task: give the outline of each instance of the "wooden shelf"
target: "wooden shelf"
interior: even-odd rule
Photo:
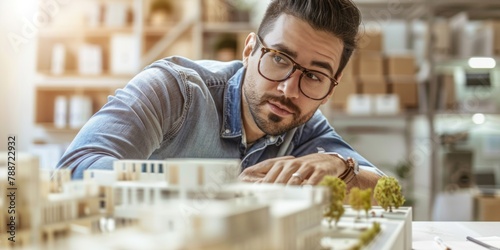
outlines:
[[[398,114],[390,115],[379,115],[375,114],[367,115],[362,115],[348,114],[344,112],[331,112],[328,117],[332,117],[334,119],[360,119],[358,120],[367,119],[384,119],[382,120],[389,119],[405,119],[413,117],[413,116],[424,115],[423,113],[416,111],[410,111],[406,112],[402,112]]]
[[[100,12],[98,21],[93,19],[97,26],[92,26],[86,17],[84,6],[89,1],[79,0],[64,12],[65,16],[54,16],[48,25],[40,29],[37,36],[36,75],[34,81],[34,93],[35,97],[34,114],[34,125],[49,133],[40,136],[40,141],[44,137],[50,138],[53,133],[67,134],[71,135],[79,130],[71,128],[57,128],[54,123],[54,116],[56,100],[62,100],[64,96],[68,100],[76,95],[80,95],[90,98],[92,102],[92,113],[96,112],[106,103],[108,96],[113,94],[118,88],[123,88],[142,68],[157,59],[172,55],[177,55],[195,59],[215,59],[211,42],[216,41],[222,34],[229,33],[233,34],[238,43],[243,45],[246,34],[257,29],[247,22],[228,23],[203,23],[200,16],[192,16],[196,13],[202,15],[199,11],[206,12],[208,8],[203,8],[204,1],[175,1],[173,14],[169,21],[161,25],[152,25],[150,13],[151,1],[141,0],[92,0],[93,3],[99,3]],[[120,57],[120,50],[113,50],[113,36],[117,34],[127,34],[135,40],[140,53],[139,59],[141,64],[137,70],[131,70],[130,74],[118,75],[111,73],[115,61]],[[118,27],[112,27],[106,26],[107,3],[115,1],[127,2],[126,22],[120,22],[126,26]],[[95,54],[99,53],[102,58],[90,54],[94,59],[86,63],[98,62],[103,73],[96,75],[81,75],[78,70],[81,62],[81,56],[88,48],[92,53],[92,46],[97,47]],[[53,64],[62,67],[63,74],[55,75],[50,72]],[[136,59],[135,54],[125,55],[129,47],[123,47],[121,53],[126,57]],[[224,10],[216,10],[229,12],[231,9]],[[64,48],[59,51],[53,49]],[[66,18],[70,16],[71,22]],[[240,46],[236,51],[241,51]]]
[[[496,19],[500,18],[500,13],[497,11],[500,6],[500,1],[496,0],[477,0],[473,1],[467,0],[441,0],[437,1],[417,0],[399,0],[397,3],[386,0],[356,0],[354,1],[360,10],[364,19],[373,19],[379,17],[373,13],[379,13],[376,11],[381,11],[390,13],[390,19],[402,19],[425,18],[429,11],[433,12],[435,15],[443,17],[450,17],[464,11],[468,13],[469,18],[473,20],[481,20]]]
[[[474,70],[492,70],[496,69],[500,67],[500,57],[497,55],[493,56],[471,56],[474,57],[485,57],[492,58],[497,62],[497,66],[495,68],[473,69],[468,66],[468,60],[471,58],[460,58],[449,56],[451,57],[443,58],[436,58],[435,63],[436,66],[441,67],[465,67]]]
[[[56,127],[54,123],[36,123],[36,125],[41,127],[45,129],[47,132],[51,132],[70,133],[74,133],[74,134],[78,133],[81,128],[72,128],[68,127],[62,128]]]
[[[55,108],[56,99],[60,96],[66,97],[68,100],[73,96],[84,96],[89,97],[92,105],[91,110],[92,110],[92,114],[98,111],[107,101],[108,96],[113,94],[116,88],[108,86],[94,87],[88,87],[60,86],[57,87],[53,86],[44,87],[38,86],[35,91],[36,100],[35,101],[36,108],[35,117],[35,124],[41,124],[45,125],[44,128],[48,128],[50,129],[55,128],[54,123]],[[66,130],[56,129],[61,132]]]
[[[479,112],[481,111],[473,112],[461,111],[457,110],[453,111],[448,110],[446,111],[437,110],[435,114],[437,116],[459,116],[466,115],[471,116],[475,114],[480,113],[486,115],[491,115],[495,116],[500,115],[500,112]]]
[[[87,28],[83,29],[83,32],[88,36],[110,36],[115,34],[116,33],[132,33],[135,29],[131,26],[127,26],[125,27],[115,27],[117,28],[111,27],[105,27]]]
[[[43,87],[88,87],[111,88],[116,88],[125,86],[127,82],[131,80],[134,75],[114,75],[110,74],[94,75],[80,75],[76,73],[68,73],[61,75],[54,75],[47,72],[39,72],[35,78],[35,85]]]
[[[235,32],[246,33],[258,30],[250,24],[245,22],[241,22],[243,23],[204,23],[203,26],[203,30],[206,32],[211,32],[218,33],[216,32],[225,33],[237,33]]]
[[[76,37],[105,37],[110,36],[117,33],[132,33],[135,29],[131,26],[127,26],[123,27],[78,27],[80,28],[71,27],[45,28],[40,30],[38,34],[40,38],[58,38],[56,37],[64,38],[69,37],[67,38]]]
[[[166,24],[163,26],[148,26],[144,27],[144,32],[146,36],[164,36],[165,34],[169,34],[167,33],[172,30],[172,26],[173,27],[177,24],[172,22],[173,23]]]

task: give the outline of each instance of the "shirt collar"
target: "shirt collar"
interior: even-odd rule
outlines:
[[[223,124],[221,134],[223,138],[232,138],[242,136],[241,108],[241,88],[243,81],[246,69],[242,67],[230,78],[228,82],[226,91],[224,95],[223,116]]]
[[[241,89],[246,71],[246,67],[242,67],[230,78],[228,82],[226,91],[224,95],[223,116],[223,125],[221,128],[221,137],[226,138],[233,138],[242,136],[242,128],[241,107],[242,89]],[[284,134],[276,136],[265,135],[266,144],[275,144],[279,146],[284,140]]]

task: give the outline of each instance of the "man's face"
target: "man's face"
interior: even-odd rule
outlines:
[[[337,70],[340,61],[343,48],[343,44],[341,40],[329,33],[315,30],[307,23],[290,15],[283,14],[276,21],[273,28],[268,34],[260,38],[263,44],[259,44],[254,37],[247,38],[247,43],[244,53],[244,59],[247,69],[243,86],[243,100],[247,105],[250,113],[256,126],[267,135],[278,135],[303,124],[309,120],[320,105],[325,103],[332,94],[321,100],[314,100],[305,96],[299,89],[299,81],[302,71],[297,70],[287,79],[281,82],[270,81],[261,76],[258,71],[259,58],[263,55],[260,50],[262,46],[283,52],[289,56],[296,62],[307,69],[320,71],[333,78]],[[249,54],[254,46],[259,46],[254,54]]]

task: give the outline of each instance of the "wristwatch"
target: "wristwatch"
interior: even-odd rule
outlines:
[[[342,160],[346,165],[349,171],[351,168],[353,172],[357,175],[359,172],[359,165],[355,158],[349,157],[345,158],[341,155],[338,153],[334,152],[328,153],[330,152],[325,152],[326,154],[330,154],[335,156]]]
[[[328,154],[333,155],[337,157],[343,161],[346,164],[347,168],[345,172],[346,173],[348,173],[351,169],[356,176],[359,172],[359,165],[356,159],[355,159],[351,157],[344,158],[343,156],[336,152],[325,152],[325,151],[322,147],[318,147],[318,153]]]

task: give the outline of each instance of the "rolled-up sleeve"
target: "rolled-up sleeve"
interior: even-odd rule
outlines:
[[[182,123],[183,114],[186,110],[186,99],[189,91],[182,74],[178,74],[164,62],[164,65],[149,67],[136,76],[122,89],[118,89],[113,96],[108,97],[108,101],[82,128],[69,146],[58,164],[57,168],[66,168],[71,169],[73,178],[82,178],[84,169],[113,169],[113,162],[117,159],[146,159],[158,148],[166,136],[173,133]]]

